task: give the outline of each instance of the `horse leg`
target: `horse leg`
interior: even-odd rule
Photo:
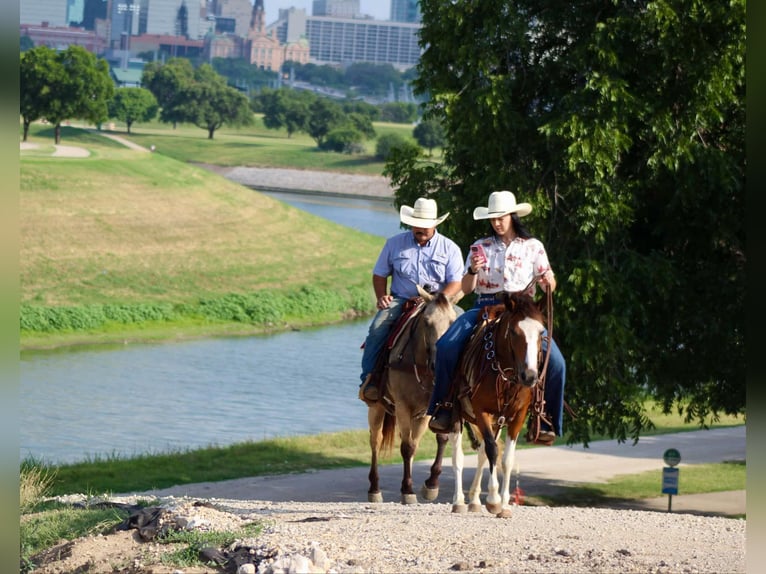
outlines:
[[[502,508],[501,499],[499,493],[499,484],[497,476],[497,461],[498,449],[495,437],[491,430],[491,422],[488,414],[482,413],[481,417],[477,418],[478,424],[484,444],[484,448],[489,465],[489,475],[488,492],[485,505],[489,512],[493,514],[498,514]]]
[[[443,455],[448,439],[448,434],[444,433],[436,433],[437,450],[435,458],[430,470],[430,474],[421,489],[421,495],[425,500],[430,501],[437,500],[439,493],[439,478],[442,472]]]
[[[482,489],[481,485],[483,476],[483,469],[487,462],[487,455],[483,444],[481,444],[478,450],[477,459],[477,468],[468,495],[469,499],[468,512],[481,512],[482,508],[480,497]]]
[[[371,452],[371,463],[368,477],[369,479],[368,503],[383,502],[383,498],[379,486],[378,460],[383,438],[383,424],[385,415],[385,411],[383,407],[377,404],[373,404],[368,407],[369,441]]]
[[[515,455],[515,450],[517,443],[517,433],[515,438],[511,438],[512,434],[510,433],[506,434],[505,446],[501,462],[503,475],[501,487],[501,504],[502,508],[498,514],[499,517],[506,518],[511,517],[510,494],[510,483]]]
[[[455,485],[453,497],[452,508],[452,513],[466,513],[466,507],[462,482],[462,474],[464,463],[464,455],[462,447],[462,426],[460,430],[449,434],[449,439],[452,445],[452,461]]]
[[[414,439],[411,425],[412,421],[408,413],[401,413],[403,405],[399,405],[397,409],[397,415],[400,431],[400,452],[403,462],[403,477],[400,490],[402,504],[417,504],[417,498],[413,490],[412,469],[412,465],[417,445]]]

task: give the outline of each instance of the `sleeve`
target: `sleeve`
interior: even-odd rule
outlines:
[[[450,242],[448,253],[449,257],[445,277],[446,282],[449,283],[457,281],[461,281],[464,274],[464,264],[461,250],[457,244],[453,242]]]
[[[383,277],[387,277],[392,275],[393,271],[392,259],[391,255],[392,251],[392,239],[390,238],[386,240],[386,241],[380,253],[376,263],[373,269],[373,274]]]
[[[549,261],[546,250],[542,243],[538,241],[536,247],[534,262],[534,273],[537,278],[548,270],[552,270]]]

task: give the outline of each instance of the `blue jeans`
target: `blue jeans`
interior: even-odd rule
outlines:
[[[361,381],[360,386],[365,380],[368,374],[374,369],[379,353],[383,349],[392,327],[403,312],[403,307],[407,300],[406,298],[395,297],[387,308],[379,310],[371,322],[365,342],[361,364],[362,371],[360,377]]]
[[[433,415],[437,405],[445,400],[448,391],[463,348],[467,342],[474,328],[478,316],[483,306],[479,304],[461,315],[457,319],[437,342],[436,349],[435,384],[427,412],[428,415]],[[547,369],[545,391],[546,412],[552,420],[556,434],[561,436],[563,432],[564,391],[566,374],[566,366],[565,361],[555,341],[552,340],[550,357]],[[543,339],[543,358],[548,350],[547,340]],[[547,430],[546,425],[542,423],[541,430]],[[543,336],[547,336],[546,329]]]

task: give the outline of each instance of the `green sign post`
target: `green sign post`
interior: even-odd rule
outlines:
[[[675,467],[681,462],[681,455],[677,449],[671,448],[665,451],[663,455],[663,460],[667,466],[663,469],[662,488],[662,493],[668,494],[668,512],[671,512],[672,504],[672,496],[678,493],[678,487],[679,469]]]

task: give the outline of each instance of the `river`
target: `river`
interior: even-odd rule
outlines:
[[[170,452],[208,446],[223,446],[244,441],[367,428],[367,408],[357,397],[362,343],[366,334],[368,319],[325,327],[258,336],[207,339],[183,342],[105,346],[71,350],[22,352],[20,363],[20,459],[30,458],[56,464],[108,457],[124,457],[147,453]],[[270,196],[343,225],[385,237],[400,232],[398,214],[388,201],[338,198],[269,191]]]

